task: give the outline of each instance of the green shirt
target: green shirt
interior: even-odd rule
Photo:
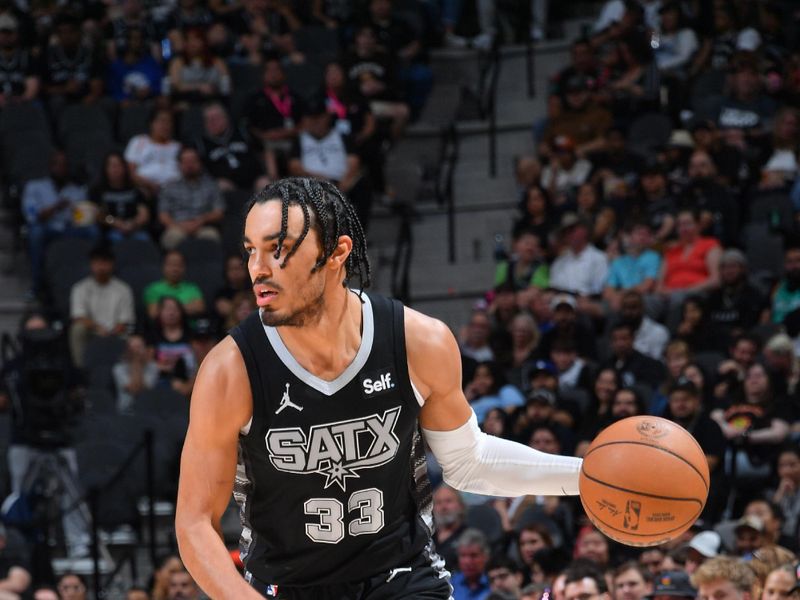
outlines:
[[[516,289],[526,289],[527,287],[534,286],[543,289],[549,287],[549,267],[545,264],[540,264],[536,266],[521,280],[515,277],[512,283]],[[495,272],[495,280],[494,285],[498,286],[511,279],[513,275],[514,261],[503,261],[497,264]]]
[[[184,307],[187,303],[204,298],[200,289],[195,283],[182,281],[175,286],[162,279],[147,286],[144,291],[143,296],[146,307],[158,302],[162,297],[171,296],[177,299]]]

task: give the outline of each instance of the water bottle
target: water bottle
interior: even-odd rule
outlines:
[[[169,38],[165,37],[161,42],[161,48],[162,58],[165,62],[170,60],[172,54],[171,49],[171,44]]]

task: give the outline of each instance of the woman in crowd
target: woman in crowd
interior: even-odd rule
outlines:
[[[168,74],[169,94],[176,103],[176,108],[185,108],[190,104],[222,99],[231,94],[231,80],[227,65],[219,58],[213,55],[210,51],[204,30],[194,27],[186,32],[184,50],[182,54],[174,58],[169,66]]]
[[[506,383],[502,368],[494,361],[478,363],[471,381],[466,385],[464,393],[477,417],[479,424],[483,422],[488,411],[494,408],[500,408],[508,411],[525,404],[525,399],[521,392],[515,387]]]
[[[772,495],[772,501],[779,505],[782,510],[784,519],[782,529],[782,534],[796,540],[800,529],[800,448],[793,442],[782,447],[778,456],[777,467],[777,473],[779,480],[777,488]]]
[[[146,344],[144,338],[140,335],[131,335],[126,342],[126,349],[120,361],[114,365],[112,372],[117,395],[117,410],[121,413],[131,410],[136,395],[146,390],[154,388],[158,381],[160,373],[159,368],[154,359],[154,349]]]
[[[548,253],[550,246],[550,237],[555,221],[555,217],[552,213],[551,204],[549,193],[540,183],[534,183],[527,188],[524,198],[520,205],[521,216],[514,224],[514,231],[525,229],[531,230],[538,236],[543,250]]]
[[[122,154],[117,151],[113,151],[106,156],[99,183],[91,190],[91,199],[98,207],[98,221],[105,225],[107,238],[113,243],[125,239],[137,239],[145,241],[152,240],[147,230],[150,220],[150,212],[143,195],[133,184],[127,164]]]
[[[173,139],[174,123],[172,111],[161,107],[153,112],[150,119],[148,133],[135,136],[130,140],[125,150],[124,157],[128,164],[133,183],[149,198],[155,198],[162,186],[179,178],[178,155],[181,147],[180,143]]]
[[[190,343],[190,335],[187,316],[183,307],[175,297],[165,296],[158,301],[156,315],[148,341],[155,350],[155,358],[159,372],[159,384],[171,387],[173,379],[187,379],[187,373],[193,373],[195,368],[194,357]]]

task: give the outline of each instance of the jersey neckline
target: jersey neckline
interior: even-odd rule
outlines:
[[[301,381],[325,395],[331,396],[345,387],[365,365],[371,352],[374,338],[374,325],[372,305],[367,294],[362,292],[362,318],[363,328],[360,346],[352,362],[334,380],[325,380],[313,374],[300,365],[285,345],[276,328],[268,326],[262,324],[268,340],[276,354],[286,368],[296,376]]]

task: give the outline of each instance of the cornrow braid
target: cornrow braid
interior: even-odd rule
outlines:
[[[245,217],[254,206],[273,200],[279,200],[281,204],[281,227],[277,241],[275,258],[279,257],[288,234],[288,211],[290,205],[299,205],[303,212],[304,220],[303,229],[297,240],[281,262],[281,268],[285,268],[288,261],[306,237],[311,227],[315,227],[320,237],[322,248],[322,253],[312,268],[312,272],[320,270],[333,253],[340,235],[347,235],[352,239],[353,247],[345,262],[345,278],[343,284],[346,288],[354,278],[358,280],[359,295],[371,284],[371,270],[368,258],[365,234],[354,207],[336,186],[330,182],[306,177],[290,177],[275,182],[253,196],[244,208]]]

